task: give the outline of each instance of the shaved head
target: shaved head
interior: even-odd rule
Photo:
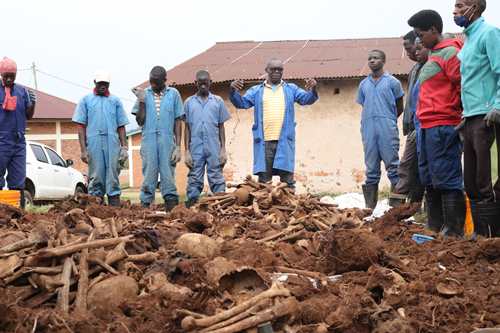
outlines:
[[[196,76],[196,80],[206,79],[206,78],[210,79],[210,75],[208,71],[206,70],[199,70],[198,72],[197,70]]]
[[[268,62],[266,68],[279,67],[283,67],[283,63],[280,59],[276,58],[271,58]]]

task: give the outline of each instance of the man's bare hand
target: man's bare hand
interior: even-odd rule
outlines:
[[[309,91],[310,91],[316,88],[317,84],[317,81],[314,79],[306,79],[305,82],[305,89]]]
[[[231,89],[232,89],[239,92],[244,89],[244,81],[242,80],[234,80],[230,85]]]

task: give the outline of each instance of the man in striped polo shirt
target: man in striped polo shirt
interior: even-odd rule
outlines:
[[[175,180],[175,168],[181,157],[180,147],[182,132],[182,121],[184,114],[182,99],[178,91],[174,88],[166,86],[167,76],[166,70],[160,66],[155,66],[150,73],[150,87],[143,89],[136,88],[132,91],[137,97],[137,101],[132,112],[136,117],[137,123],[142,127],[141,156],[143,164],[143,174],[144,178],[141,190],[140,198],[142,206],[147,207],[154,201],[156,188],[158,183],[158,176],[160,176],[160,190],[165,202],[165,209],[167,213],[179,203]]]
[[[283,62],[277,59],[271,59],[266,66],[267,79],[262,83],[252,87],[242,96],[240,92],[244,87],[244,81],[238,80],[231,83],[230,100],[237,109],[245,109],[254,108],[254,124],[252,128],[254,143],[254,158],[253,173],[258,175],[260,182],[270,182],[273,175],[279,175],[281,182],[286,182],[291,189],[295,187],[294,175],[295,159],[295,115],[294,102],[303,105],[311,105],[319,99],[316,89],[317,82],[313,79],[306,79],[306,91],[292,83],[282,81],[284,67]]]

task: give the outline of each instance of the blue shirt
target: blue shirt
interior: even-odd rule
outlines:
[[[371,74],[361,82],[358,90],[357,103],[363,106],[362,117],[362,121],[374,118],[388,118],[397,121],[397,111],[396,100],[404,96],[404,92],[400,81],[388,73],[384,73],[378,80],[374,80]]]
[[[85,96],[78,104],[72,119],[75,122],[86,126],[86,133],[88,138],[95,137],[101,135],[113,135],[117,134],[117,129],[128,124],[129,122],[120,99],[114,96],[99,96],[92,93]]]
[[[174,136],[174,132],[175,120],[184,116],[184,113],[182,99],[178,90],[172,87],[166,87],[163,91],[163,95],[161,98],[159,114],[157,111],[154,94],[155,94],[151,87],[145,88],[145,122],[142,128],[142,136],[161,134],[169,138],[168,140]],[[133,116],[137,114],[139,110],[139,101],[136,101],[132,111]]]
[[[194,95],[187,99],[184,106],[186,121],[189,127],[192,140],[195,137],[204,139],[209,138],[215,138],[219,141],[219,125],[227,121],[231,117],[221,97],[211,94],[208,97],[205,101],[200,96]]]
[[[17,102],[15,111],[8,111],[4,110],[2,106],[4,102],[5,96],[5,88],[0,84],[0,132],[19,133],[25,134],[26,122],[26,112],[27,108],[31,106],[31,103],[26,89],[22,86],[15,84],[14,85],[11,90],[11,95],[17,97]]]

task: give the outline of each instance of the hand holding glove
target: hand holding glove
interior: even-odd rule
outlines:
[[[181,159],[181,155],[180,146],[176,145],[173,151],[172,150],[171,159],[171,163],[173,164],[177,164]]]
[[[500,125],[500,110],[498,109],[494,109],[488,113],[485,117],[484,119],[488,127],[494,126],[496,124]]]
[[[133,94],[135,95],[140,103],[144,103],[145,99],[145,90],[141,88],[137,87],[136,87],[132,89]]]
[[[224,167],[227,162],[227,154],[225,148],[222,148],[220,152],[220,157],[219,155],[220,160],[220,164],[223,169]]]
[[[37,99],[36,95],[34,91],[30,89],[28,89],[28,94],[30,101],[32,105],[36,104]]]
[[[128,159],[128,151],[127,147],[121,147],[120,149],[119,158],[119,162],[120,164],[124,164]]]

